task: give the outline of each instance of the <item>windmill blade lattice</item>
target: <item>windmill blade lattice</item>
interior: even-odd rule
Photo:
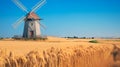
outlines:
[[[12,0],[16,5],[24,11],[28,13],[28,11],[24,5],[18,0]]]
[[[21,23],[22,23],[25,18],[25,16],[22,16],[21,18],[17,20],[17,22],[12,25],[14,26],[12,27],[17,28],[17,26]]]
[[[33,7],[34,8],[30,11],[32,12],[36,12],[37,10],[38,9],[43,6],[46,2],[46,0],[43,0],[39,2]]]
[[[45,30],[46,28],[46,26],[40,23],[40,26],[44,28]]]

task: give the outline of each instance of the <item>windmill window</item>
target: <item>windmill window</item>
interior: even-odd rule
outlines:
[[[33,26],[33,23],[31,23],[31,26]]]

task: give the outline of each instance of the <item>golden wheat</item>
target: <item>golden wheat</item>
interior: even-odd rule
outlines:
[[[0,67],[120,67],[120,48],[116,47],[113,45],[101,45],[103,46],[97,45],[92,45],[85,47],[84,48],[81,44],[80,46],[74,47],[67,47],[64,49],[51,47],[50,49],[44,50],[41,54],[41,51],[40,53],[38,49],[37,51],[32,51],[27,54],[28,55],[22,56],[14,56],[14,53],[13,52],[9,52],[9,55],[6,54],[6,51],[1,49],[0,52]],[[117,53],[116,56],[112,55],[116,52]],[[116,61],[114,59],[115,57]]]

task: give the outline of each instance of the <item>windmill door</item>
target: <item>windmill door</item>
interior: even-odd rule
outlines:
[[[34,32],[32,31],[30,31],[30,37],[33,37],[34,36]]]

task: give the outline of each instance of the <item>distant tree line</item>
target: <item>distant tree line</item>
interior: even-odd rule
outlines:
[[[74,39],[94,39],[94,37],[84,37],[72,36],[73,37],[67,36],[69,37],[65,37],[63,38]]]

